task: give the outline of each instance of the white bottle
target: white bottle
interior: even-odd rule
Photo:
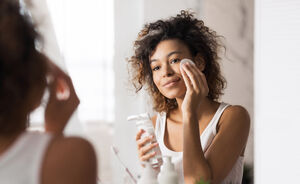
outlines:
[[[149,162],[143,162],[143,163],[145,166],[145,168],[143,168],[143,171],[140,179],[139,179],[137,184],[158,184],[157,179],[157,172],[154,170]]]
[[[145,131],[142,135],[141,139],[142,139],[149,136],[153,136],[154,138],[147,144],[145,146],[149,144],[156,143],[157,141],[155,135],[154,129],[151,118],[150,117],[148,113],[144,113],[142,114],[136,115],[128,117],[127,120],[130,121],[136,121],[136,125],[138,129],[138,130],[142,129]],[[149,161],[153,168],[158,168],[161,166],[162,162],[162,158],[160,149],[158,146],[154,148],[150,152],[150,153],[154,151],[156,152],[156,155],[153,157],[149,159]]]
[[[161,167],[160,173],[158,175],[158,183],[161,184],[178,184],[179,177],[178,176],[176,171],[175,170],[174,164],[171,161],[171,157],[167,156],[165,157],[164,158],[164,162],[162,166]]]

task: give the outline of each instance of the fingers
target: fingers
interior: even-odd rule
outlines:
[[[69,80],[67,74],[66,74],[55,64],[50,60],[47,57],[48,71],[48,84],[50,92],[50,97],[51,99],[55,99],[57,91],[58,88],[59,90],[60,92],[63,87],[64,89],[64,86],[68,86]]]
[[[139,149],[139,156],[141,161],[148,161],[148,160],[156,155],[156,152],[153,151],[151,152],[152,149],[158,146],[158,143],[152,143],[154,144],[149,144]]]
[[[148,160],[156,155],[156,152],[153,151],[151,152],[152,149],[158,146],[158,144],[157,142],[153,143],[151,143],[151,141],[153,138],[153,136],[148,136],[142,139],[141,138],[143,133],[145,133],[145,130],[141,129],[137,132],[136,136],[136,140],[138,149],[138,154],[141,161],[148,161]]]
[[[72,81],[70,77],[66,75],[65,74],[64,78],[60,79],[64,81],[66,86],[64,87],[67,89],[64,89],[69,91],[69,97],[70,101],[74,101],[72,102],[80,104],[79,103],[79,99],[74,88],[73,82]]]
[[[202,72],[194,65],[190,65],[189,68],[193,71],[195,71],[192,73],[196,73],[196,78],[200,80],[197,80],[198,82],[199,87],[201,88],[201,93],[205,96],[207,96],[209,91],[209,90],[206,78],[203,72]]]
[[[65,78],[59,77],[55,77],[53,81],[50,83],[48,87],[49,87],[50,94],[49,98],[50,102],[55,101],[63,103],[69,103],[77,106],[78,104],[79,106],[79,99],[76,93],[71,80],[69,77],[63,77]]]
[[[158,146],[158,145],[157,141],[156,143],[148,144],[146,146],[142,147],[139,149],[139,154],[141,158],[143,156],[152,150],[154,148]]]
[[[141,136],[145,131],[142,129],[141,129],[137,132],[136,137],[136,141],[138,141],[141,137]]]
[[[187,75],[190,80],[194,90],[196,90],[200,88],[201,84],[200,85],[201,81],[200,77],[199,75],[197,71],[196,72],[192,65],[188,64],[190,63],[185,63],[184,65],[183,63],[183,68]]]
[[[209,89],[208,87],[206,78],[204,74],[194,65],[188,64],[190,63],[184,63],[181,69],[182,73],[185,83],[186,83],[189,81],[189,87],[197,92],[199,92],[203,93],[203,95],[207,96]],[[186,79],[187,77],[189,80]]]
[[[156,155],[156,152],[152,152],[150,153],[149,153],[145,155],[144,155],[141,157],[140,158],[141,161],[147,161],[152,158]]]
[[[52,77],[52,81],[48,84],[49,92],[49,101],[48,103],[53,101],[56,97],[56,92],[57,80],[53,78]]]
[[[61,133],[72,115],[79,105],[80,101],[75,91],[71,78],[54,64],[50,61],[48,61],[48,76],[52,79],[48,81],[49,95],[49,99],[46,106],[44,115],[45,121],[45,126],[48,131],[55,133]]]
[[[153,138],[153,136],[149,136],[142,139],[140,139],[137,141],[137,145],[138,149],[140,149],[146,144],[150,142]]]
[[[45,115],[44,113],[45,123],[45,130],[54,133],[61,133],[72,115],[79,105],[80,101],[75,91],[71,78],[62,70],[55,64],[46,57],[48,66],[47,77],[49,92],[49,99],[45,109]]]
[[[185,71],[186,70],[182,68],[184,67],[180,67],[180,70],[183,77],[184,82],[186,86],[187,90],[192,90],[192,84],[190,80]]]
[[[54,63],[50,60],[47,58],[48,69],[48,73],[49,83],[48,83],[50,90],[50,97],[51,99],[64,100],[68,100],[78,106],[80,102],[78,97],[75,91],[73,83],[70,77],[61,69]],[[58,96],[59,93],[56,92],[64,92],[59,95]]]

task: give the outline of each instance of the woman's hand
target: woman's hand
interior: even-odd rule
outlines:
[[[156,155],[156,152],[154,152],[154,151],[150,153],[150,151],[154,148],[158,146],[158,144],[157,142],[153,143],[151,143],[151,140],[154,138],[152,134],[152,136],[144,137],[143,139],[141,138],[143,133],[145,133],[146,132],[142,129],[141,129],[137,132],[136,137],[136,141],[138,150],[138,154],[140,161],[144,162],[145,161],[150,161],[148,160]]]
[[[194,63],[191,63],[187,62],[181,65],[183,66],[181,67],[180,68],[187,90],[182,104],[182,110],[183,114],[187,114],[194,113],[198,108],[204,98],[208,95],[209,89],[208,87],[206,78],[204,74],[198,69]]]
[[[75,91],[70,77],[60,69],[60,68],[50,61],[49,62],[48,78],[50,78],[49,86],[49,99],[45,111],[45,130],[48,132],[55,133],[59,134],[62,133],[65,127],[71,116],[76,109],[80,103]],[[64,95],[58,95],[62,93]]]

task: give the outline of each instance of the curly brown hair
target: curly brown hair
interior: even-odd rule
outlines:
[[[20,7],[17,1],[7,0],[1,0],[0,3],[0,87],[1,85],[0,94],[0,135],[5,135],[14,133],[17,131],[24,130],[28,124],[27,119],[30,113],[34,108],[39,99],[35,98],[41,98],[46,85],[46,78],[47,66],[46,57],[37,50],[36,43],[40,40],[38,35],[35,30],[33,25],[29,18],[20,11]],[[33,97],[36,101],[32,101]]]
[[[171,17],[166,20],[159,20],[145,25],[143,29],[139,32],[137,40],[134,43],[134,54],[128,61],[131,71],[129,72],[131,81],[133,84],[137,92],[141,90],[145,85],[152,98],[154,109],[158,112],[168,112],[178,107],[177,104],[176,99],[169,99],[160,93],[153,80],[152,71],[150,65],[149,59],[155,50],[157,45],[163,40],[178,39],[182,41],[189,49],[194,58],[199,53],[205,62],[205,68],[203,72],[206,77],[209,89],[208,98],[212,100],[218,100],[223,93],[222,92],[226,85],[226,80],[221,74],[218,55],[220,48],[224,48],[220,41],[220,36],[217,35],[216,32],[205,26],[203,21],[196,19],[192,13],[182,10],[181,13],[174,17]],[[200,62],[195,64],[199,66]]]

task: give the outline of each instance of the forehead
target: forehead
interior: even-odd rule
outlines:
[[[175,51],[180,52],[180,53],[185,55],[186,54],[190,54],[190,52],[186,44],[182,41],[178,39],[168,39],[170,40],[166,40],[162,41],[158,44],[150,57],[150,60],[163,58],[167,56],[170,53]]]

